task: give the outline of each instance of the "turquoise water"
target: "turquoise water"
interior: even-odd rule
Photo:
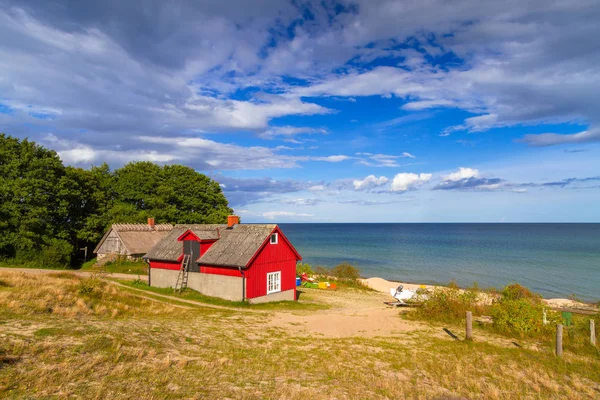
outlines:
[[[303,257],[304,261],[312,265],[334,266],[343,261],[347,261],[359,267],[363,276],[368,277],[378,276],[386,279],[431,284],[447,283],[452,280],[463,286],[468,286],[476,282],[482,287],[493,287],[500,288],[512,282],[518,282],[547,297],[567,297],[573,294],[586,301],[600,301],[600,224],[279,224],[283,231]]]

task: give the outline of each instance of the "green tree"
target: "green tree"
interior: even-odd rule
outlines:
[[[177,165],[170,165],[162,167],[150,162],[132,162],[115,172],[115,198],[114,203],[109,212],[113,222],[143,222],[149,217],[154,217],[159,221],[178,223],[225,223],[227,215],[232,213],[218,183],[188,167]]]
[[[61,224],[59,236],[75,246],[76,251],[84,246],[93,248],[101,238],[110,223],[107,219],[108,211],[114,197],[112,189],[113,176],[107,163],[97,167],[93,167],[89,170],[71,167],[66,167],[64,175],[58,185],[58,193],[57,197],[63,218]]]
[[[225,223],[227,215],[232,213],[218,183],[188,167],[176,165],[162,167],[150,162],[133,162],[113,172],[106,163],[88,170],[72,167],[65,167],[55,151],[49,150],[26,139],[21,140],[0,133],[0,233],[0,259],[13,259],[20,262],[35,262],[42,266],[66,266],[82,246],[94,247],[110,224],[120,222],[132,223],[145,222],[148,217],[155,217],[159,222],[180,223]]]
[[[57,246],[68,252],[69,244],[60,228],[66,212],[58,198],[58,186],[65,173],[65,169],[56,152],[42,147],[26,139],[21,141],[0,133],[0,232],[0,258],[15,258],[25,260],[34,260],[39,258],[45,247]]]

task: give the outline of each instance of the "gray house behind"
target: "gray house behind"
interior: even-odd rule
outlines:
[[[98,262],[104,262],[113,260],[119,257],[124,257],[130,260],[139,259],[164,238],[174,227],[169,224],[154,224],[154,219],[149,219],[147,224],[113,224],[110,228],[104,235],[94,250]]]

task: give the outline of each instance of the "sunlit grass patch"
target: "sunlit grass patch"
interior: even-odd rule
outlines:
[[[122,280],[116,280],[117,282],[130,287],[154,293],[171,296],[183,299],[195,301],[212,305],[244,309],[269,310],[318,310],[327,309],[329,305],[306,298],[296,301],[285,301],[255,304],[251,304],[247,302],[237,301],[231,301],[215,297],[207,296],[197,291],[187,288],[180,292],[170,288],[160,288],[149,286],[146,282],[139,280],[132,281]]]
[[[87,278],[80,278],[74,275],[62,274],[57,276],[49,275],[39,275],[20,273],[2,274],[2,281],[6,283],[7,287],[0,291],[0,308],[8,313],[30,315],[50,314],[71,317],[92,316],[110,318],[119,318],[125,315],[150,314],[158,314],[166,312],[172,308],[169,304],[153,302],[120,290],[115,286],[95,277]]]
[[[41,328],[34,332],[34,336],[40,338],[51,336],[54,336],[62,332],[60,328]]]

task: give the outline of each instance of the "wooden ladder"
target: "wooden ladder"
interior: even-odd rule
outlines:
[[[188,275],[191,256],[189,254],[185,254],[182,261],[177,280],[175,287],[175,291],[181,292],[183,289],[187,288],[188,280]]]

